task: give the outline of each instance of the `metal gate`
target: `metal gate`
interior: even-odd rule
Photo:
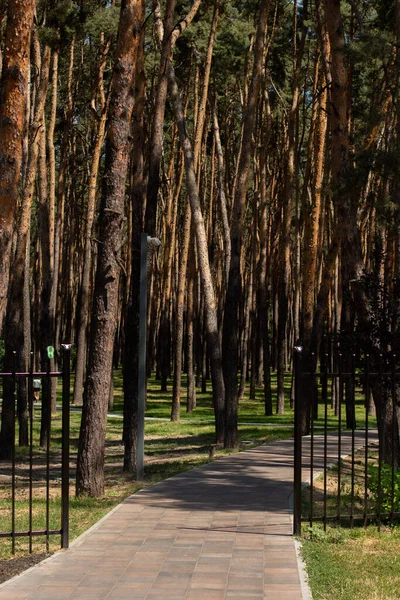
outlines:
[[[311,528],[315,522],[322,522],[325,530],[328,523],[352,527],[357,523],[365,526],[375,522],[379,530],[382,522],[392,522],[400,516],[400,478],[398,448],[397,401],[400,374],[398,370],[399,362],[395,354],[348,354],[337,352],[334,356],[324,355],[319,370],[315,366],[317,362],[314,356],[306,356],[301,346],[296,346],[294,354],[295,382],[294,484],[294,535],[301,535],[301,521],[307,521]],[[381,396],[383,408],[387,408],[386,414],[380,407],[377,415],[372,400],[374,394],[386,394]]]
[[[51,372],[50,370],[43,372],[33,371],[33,360],[29,372],[17,372],[16,367],[16,353],[14,352],[13,367],[10,372],[0,372],[0,378],[10,380],[12,384],[13,407],[12,416],[12,436],[11,459],[5,465],[0,462],[0,468],[3,468],[2,486],[6,486],[8,495],[7,506],[4,510],[10,514],[8,520],[9,526],[6,531],[0,531],[0,538],[10,538],[13,555],[15,551],[16,538],[29,537],[29,552],[32,552],[32,546],[33,538],[37,536],[46,536],[46,550],[49,550],[49,536],[60,535],[61,548],[69,548],[69,503],[70,407],[70,345],[64,344],[63,349],[62,371]],[[39,458],[34,441],[34,380],[49,381],[52,378],[62,378],[61,454],[60,466],[57,470],[57,477],[51,473],[51,410],[49,416],[47,442],[40,455],[44,481],[44,528],[35,528],[34,503],[34,472]],[[22,378],[26,381],[28,412],[28,447],[24,450],[17,450],[16,443],[16,433],[18,425],[17,410],[17,384]],[[50,494],[50,483],[60,482],[61,492],[61,504],[57,527],[51,527],[50,516],[51,499]],[[23,504],[24,522],[28,524],[27,528],[20,529],[16,514],[17,492],[21,492],[22,485],[26,499]],[[19,475],[21,469],[23,475]]]

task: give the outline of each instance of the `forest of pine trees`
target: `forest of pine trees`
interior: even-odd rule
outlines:
[[[196,408],[196,387],[212,389],[217,443],[229,449],[238,447],[238,405],[248,379],[253,398],[256,386],[264,386],[265,415],[284,412],[284,373],[292,368],[292,347],[300,341],[312,369],[328,346],[384,352],[400,349],[400,0],[246,0],[0,0],[0,328],[5,371],[15,349],[18,370],[27,371],[32,348],[36,369],[47,369],[47,347],[73,343],[75,380],[73,404],[83,405],[77,469],[77,494],[102,495],[105,430],[113,368],[123,367],[125,470],[134,472],[137,416],[140,249],[141,232],[160,239],[162,245],[148,256],[148,373],[155,373],[163,391],[172,384],[171,420],[180,420],[182,371],[187,373],[186,411]],[[400,438],[400,388],[390,395],[382,382],[374,384],[373,395],[378,421]],[[4,380],[0,438],[0,460],[9,457],[12,402]],[[18,387],[19,444],[27,444],[27,405],[25,383]],[[55,406],[55,387],[43,384],[41,443],[47,442],[46,416]],[[278,394],[271,394],[271,371],[277,371]],[[304,416],[310,407],[313,395],[303,393]],[[400,443],[395,460],[400,467]]]

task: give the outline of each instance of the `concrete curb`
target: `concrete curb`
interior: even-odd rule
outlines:
[[[311,590],[309,586],[308,579],[308,575],[306,570],[306,566],[301,554],[301,550],[302,546],[301,542],[295,537],[293,537],[295,547],[301,588],[303,600],[313,600]],[[291,514],[292,526],[293,524],[293,491],[289,498],[289,509]]]

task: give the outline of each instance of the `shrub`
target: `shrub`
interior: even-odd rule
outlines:
[[[393,487],[394,491],[393,500],[393,508],[392,505],[392,466],[387,464],[382,464],[381,469],[381,483],[380,506],[381,512],[400,512],[400,471],[394,470],[394,483]],[[375,505],[375,509],[377,510],[379,503],[379,468],[374,466],[370,466],[368,476],[368,486],[371,499]]]

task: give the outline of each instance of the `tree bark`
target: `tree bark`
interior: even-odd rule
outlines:
[[[179,420],[179,411],[181,380],[182,350],[183,338],[183,322],[186,280],[187,264],[190,240],[191,220],[191,213],[190,204],[188,203],[185,208],[184,222],[178,281],[178,288],[176,310],[174,370],[173,395],[171,414],[171,421]],[[193,154],[193,160],[195,173],[197,174],[198,161],[201,143],[203,135],[210,77],[213,51],[216,35],[219,12],[219,0],[215,0],[213,19],[208,44],[203,85],[203,91],[197,118],[196,127],[195,142]]]
[[[196,235],[199,266],[205,303],[208,344],[210,355],[212,375],[214,412],[215,412],[216,436],[218,444],[223,438],[224,408],[224,399],[225,393],[222,369],[221,352],[219,342],[217,314],[214,292],[208,255],[208,247],[207,240],[196,180],[192,147],[187,132],[182,105],[173,67],[170,62],[168,69],[168,75],[175,118],[178,128],[181,146],[184,153],[186,181],[194,228]]]
[[[26,109],[27,105],[27,89],[29,81],[30,51],[30,41],[35,5],[35,0],[9,0],[8,5],[4,52],[0,85],[0,243],[0,262],[2,270],[2,276],[0,280],[0,334],[1,334],[7,299],[12,238],[19,195],[19,184],[22,159]]]
[[[7,305],[5,335],[6,368],[10,368],[11,354],[13,350],[17,350],[17,366],[22,369],[26,368],[30,348],[26,348],[25,344],[28,338],[24,329],[31,326],[29,316],[24,309],[24,301],[25,277],[29,276],[25,269],[28,249],[31,214],[31,209],[36,177],[36,170],[39,152],[39,146],[44,119],[44,107],[48,88],[50,57],[50,50],[47,45],[44,49],[33,120],[30,129],[30,147],[25,184],[20,211],[18,229],[16,249],[12,267],[12,275]],[[12,427],[11,416],[13,408],[12,392],[9,381],[5,379],[0,442],[0,457],[9,457],[11,450],[10,440],[12,435]]]
[[[241,293],[240,270],[240,263],[244,210],[249,175],[253,130],[261,82],[265,40],[269,10],[269,0],[261,0],[260,13],[254,51],[254,61],[252,81],[244,118],[243,135],[238,171],[237,182],[235,189],[231,231],[231,259],[224,317],[222,349],[223,353],[223,368],[226,391],[225,406],[225,435],[224,444],[226,448],[236,448],[238,444],[237,420],[238,416],[238,386],[237,382],[238,364],[238,349],[239,337],[238,310]]]
[[[107,130],[105,165],[100,212],[99,250],[94,291],[87,377],[86,396],[83,409],[78,451],[76,482],[76,491],[78,495],[101,496],[104,490],[104,452],[107,412],[116,325],[119,278],[121,267],[120,257],[123,240],[125,197],[125,184],[128,166],[130,146],[130,130],[134,96],[134,77],[141,26],[141,0],[123,0],[121,8],[114,67],[110,95],[110,109]]]
[[[135,472],[136,466],[138,391],[138,364],[139,330],[140,274],[140,258],[141,234],[143,227],[144,201],[144,115],[146,99],[146,80],[144,68],[144,26],[142,32],[138,50],[135,83],[135,105],[133,113],[133,124],[132,133],[133,139],[131,200],[132,204],[131,218],[132,236],[130,286],[126,317],[123,368],[124,418],[123,426],[124,458],[123,470],[129,472]],[[141,9],[141,20],[144,20],[144,1],[142,0]]]
[[[299,48],[295,43],[293,51],[293,59],[294,65],[292,83],[292,100],[290,110],[288,115],[286,161],[285,169],[284,200],[282,210],[282,221],[279,248],[279,272],[278,295],[279,309],[278,314],[277,347],[277,403],[276,410],[277,414],[283,414],[285,409],[284,378],[284,372],[286,367],[287,351],[288,294],[289,296],[290,253],[291,241],[290,237],[292,212],[292,199],[295,176],[296,126],[298,114],[298,108],[300,92],[300,77],[302,58],[307,32],[307,28],[303,26]],[[295,1],[293,11],[293,39],[296,40],[297,34],[297,3]],[[305,19],[307,12],[307,2],[303,7]]]
[[[97,179],[105,132],[108,106],[108,100],[105,96],[103,78],[110,43],[108,40],[102,49],[98,70],[98,83],[97,90],[100,100],[100,113],[92,154],[92,161],[90,170],[85,231],[84,253],[79,305],[78,310],[77,336],[76,338],[77,350],[75,374],[73,404],[78,405],[83,405],[83,383],[86,360],[87,332],[90,279],[92,264],[92,233],[95,213],[97,190]]]

